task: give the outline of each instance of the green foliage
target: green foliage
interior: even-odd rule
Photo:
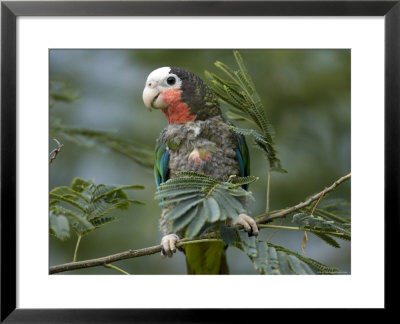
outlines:
[[[339,238],[343,240],[350,241],[351,239],[350,219],[339,216],[339,214],[343,214],[348,215],[350,204],[342,199],[329,200],[328,199],[323,201],[317,206],[321,207],[314,210],[314,216],[305,211],[298,213],[293,216],[293,222],[296,222],[300,228],[310,229],[310,232],[331,246],[337,248],[341,247],[339,243],[334,238]]]
[[[328,230],[330,234],[330,232],[338,233],[342,233],[350,235],[349,229],[344,229],[351,225],[348,223],[341,226],[333,221],[324,219],[324,218],[317,216],[318,217],[304,213],[298,213],[293,216],[293,221],[297,223],[300,227],[321,230]]]
[[[267,243],[272,247],[278,252],[283,252],[291,256],[296,257],[296,258],[310,266],[313,271],[317,274],[334,274],[338,272],[338,269],[336,268],[329,267],[318,262],[317,261],[310,258],[307,258],[297,253],[283,247],[271,243]]]
[[[252,136],[256,147],[262,150],[269,162],[272,171],[286,172],[281,166],[277,153],[274,147],[273,134],[272,127],[267,118],[262,104],[253,82],[245,66],[242,58],[238,51],[234,51],[234,56],[239,70],[233,70],[222,62],[217,61],[215,64],[229,79],[224,79],[213,73],[206,71],[205,74],[211,83],[211,87],[220,99],[232,106],[227,114],[228,118],[236,120],[246,120],[259,129],[243,129],[231,126],[231,130],[239,134],[247,136]]]
[[[50,130],[51,136],[56,137],[63,138],[82,146],[94,146],[98,144],[102,145],[112,150],[129,158],[137,163],[146,167],[153,167],[154,161],[154,149],[138,142],[130,141],[123,139],[112,133],[87,129],[76,129],[68,128],[58,123],[52,123]]]
[[[172,222],[172,231],[176,232],[181,230],[185,230],[185,236],[190,238],[198,235],[207,226],[225,221],[231,219],[237,219],[239,214],[245,212],[245,206],[246,202],[253,199],[252,193],[241,188],[241,185],[248,184],[258,179],[255,177],[231,177],[224,181],[220,181],[208,176],[194,172],[181,172],[177,178],[170,179],[166,182],[160,185],[156,198],[164,208],[168,208],[166,219]]]
[[[237,247],[245,253],[251,260],[255,269],[261,274],[270,275],[278,275],[282,274],[287,275],[291,275],[295,274],[300,275],[327,274],[337,273],[338,269],[326,266],[312,259],[307,258],[285,248],[263,241],[257,240],[257,238],[253,236],[249,237],[247,231],[221,226],[221,237],[226,244]]]
[[[86,129],[70,128],[61,124],[57,119],[52,119],[50,123],[50,136],[65,139],[81,146],[91,147],[99,144],[127,157],[139,164],[146,167],[153,167],[154,158],[153,147],[149,147],[138,142],[133,141],[129,141],[119,137],[115,133]],[[56,102],[71,102],[79,99],[79,94],[78,90],[69,86],[66,80],[57,81],[50,79],[50,107],[53,107]]]
[[[319,203],[318,208],[315,209],[314,214],[323,218],[327,220],[331,220],[337,223],[342,224],[350,224],[350,219],[348,218],[350,214],[350,203],[343,199],[325,199]]]
[[[65,240],[70,237],[70,227],[68,219],[64,214],[58,214],[50,209],[50,233],[54,236],[55,236],[61,240]]]
[[[329,245],[335,248],[339,248],[341,247],[339,243],[337,241],[327,234],[324,233],[312,232],[312,234],[318,237],[324,241]]]
[[[70,186],[62,186],[54,188],[50,192],[50,233],[60,239],[64,240],[70,237],[70,229],[72,228],[79,236],[83,236],[96,229],[104,225],[117,220],[115,216],[112,215],[112,211],[119,209],[127,209],[131,203],[142,204],[140,201],[129,199],[124,190],[133,189],[143,189],[143,186],[133,185],[116,187],[102,184],[96,185],[90,181],[88,181],[78,178],[74,178]]]
[[[54,106],[54,105],[57,101],[64,102],[71,102],[76,100],[79,99],[79,91],[76,89],[68,85],[69,84],[65,81],[51,79],[49,84],[50,88],[49,93],[50,91],[50,108]]]

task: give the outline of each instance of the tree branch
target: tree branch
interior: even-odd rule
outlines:
[[[150,255],[161,252],[161,245],[135,250],[130,250],[100,258],[68,263],[49,267],[49,274],[53,274],[67,271],[99,266],[105,266],[110,264],[114,262],[126,259]],[[207,242],[214,241],[222,241],[219,239],[214,239],[215,233],[209,233],[213,235],[207,235],[208,238],[190,239],[183,239],[179,241],[176,245],[178,248],[185,245],[195,243]]]
[[[130,250],[100,258],[68,263],[52,266],[49,269],[49,274],[53,274],[68,271],[99,266],[106,266],[116,261],[149,255],[161,252],[161,245],[135,250]],[[351,173],[335,181],[331,186],[326,188],[303,202],[289,208],[279,211],[273,212],[270,214],[262,214],[255,218],[258,224],[277,218],[284,217],[293,212],[309,205],[314,201],[325,195],[336,188],[340,184],[350,179]],[[180,239],[176,245],[178,248],[188,244],[215,241],[223,241],[216,238],[217,232],[212,232],[205,235],[201,238],[193,239]]]
[[[351,173],[344,176],[334,182],[331,186],[326,188],[320,192],[314,195],[308,199],[296,205],[286,209],[270,213],[271,214],[263,214],[256,217],[256,223],[262,223],[278,218],[285,217],[285,216],[309,205],[314,201],[320,198],[325,195],[329,192],[334,190],[337,186],[351,178]]]
[[[148,255],[157,253],[161,251],[161,245],[156,245],[158,246],[154,246],[142,249],[136,250],[130,250],[115,254],[100,258],[82,261],[66,263],[61,265],[51,266],[49,270],[49,274],[53,274],[73,270],[98,266],[104,266],[108,264],[112,263],[116,261]]]

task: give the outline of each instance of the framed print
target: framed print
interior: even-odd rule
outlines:
[[[122,2],[6,1],[2,2],[2,54],[1,154],[2,159],[1,236],[1,320],[7,322],[63,322],[208,321],[206,309],[215,309],[214,321],[225,321],[239,309],[296,308],[389,308],[390,256],[396,252],[388,239],[398,234],[398,215],[399,111],[399,1],[128,1]],[[184,276],[188,274],[210,274],[206,276]]]

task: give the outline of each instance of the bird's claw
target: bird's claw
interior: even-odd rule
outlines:
[[[172,254],[176,252],[176,242],[180,239],[178,235],[174,234],[170,234],[162,237],[161,242],[161,254],[163,257],[168,256],[168,257],[172,257],[174,255]]]
[[[259,233],[258,227],[256,221],[252,218],[249,216],[245,214],[239,214],[239,219],[237,220],[233,220],[231,223],[232,226],[243,226],[245,230],[248,234],[250,236],[257,236]]]

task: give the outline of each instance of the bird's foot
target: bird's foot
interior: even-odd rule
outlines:
[[[161,246],[162,246],[161,250],[161,254],[163,257],[168,256],[168,257],[172,257],[174,255],[172,254],[176,252],[176,242],[180,239],[178,235],[174,234],[170,234],[162,237],[161,242]]]
[[[233,220],[231,223],[232,226],[243,226],[246,232],[248,232],[249,236],[257,236],[259,232],[257,224],[255,220],[249,216],[245,214],[239,214],[239,219],[237,220]]]
[[[203,160],[208,161],[210,161],[212,155],[209,151],[205,150],[194,149],[190,154],[189,156],[189,160],[190,162],[194,162],[198,165],[200,165]]]

